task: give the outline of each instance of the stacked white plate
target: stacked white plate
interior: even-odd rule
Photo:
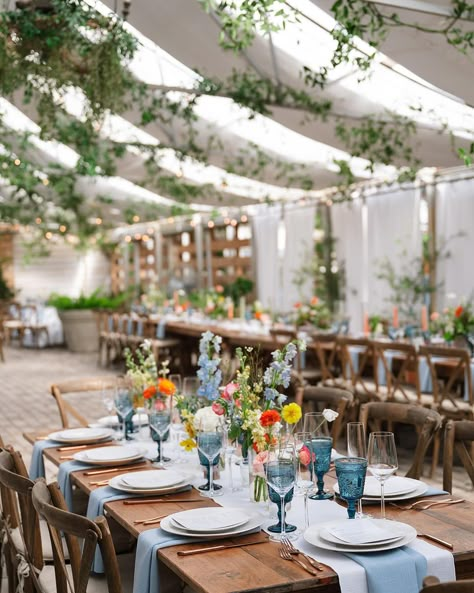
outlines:
[[[428,485],[420,480],[396,476],[392,476],[385,482],[384,489],[385,500],[398,501],[422,496],[428,489]],[[375,502],[380,501],[381,493],[381,488],[380,483],[374,476],[367,476],[365,483],[363,501],[368,502]],[[334,491],[339,495],[339,487],[337,483],[334,486]]]
[[[109,486],[121,491],[137,494],[156,495],[177,491],[188,485],[191,480],[190,476],[170,470],[156,470],[154,469],[137,472],[132,472],[120,475],[113,478],[109,481]]]
[[[376,552],[393,549],[409,544],[418,536],[415,529],[409,525],[396,521],[367,518],[369,519],[352,520],[344,519],[312,526],[307,529],[304,535],[305,540],[316,547],[332,551],[365,553]]]
[[[119,421],[117,415],[111,415],[100,418],[95,422],[88,425],[92,428],[116,427],[119,426]],[[140,414],[136,414],[132,417],[132,421],[134,426],[139,426],[140,424],[144,426],[148,424],[148,416],[145,412]]]
[[[146,451],[144,448],[133,446],[122,446],[110,446],[97,448],[78,452],[73,456],[75,460],[92,465],[107,466],[112,464],[118,466],[132,463],[141,459]]]
[[[235,508],[212,507],[206,508],[193,509],[172,514],[161,521],[160,526],[163,530],[173,534],[204,539],[216,539],[243,535],[261,526],[262,520],[261,516],[250,515],[241,509]]]
[[[49,434],[47,438],[54,441],[71,444],[90,444],[110,440],[114,432],[105,428],[89,428],[85,427],[83,428],[66,429]]]

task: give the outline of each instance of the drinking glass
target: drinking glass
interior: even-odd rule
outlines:
[[[367,458],[365,427],[363,423],[359,422],[349,422],[347,425],[347,449],[348,457]],[[363,518],[364,516],[362,509],[362,496],[358,501],[357,518]]]
[[[294,539],[298,536],[292,533],[296,531],[296,526],[290,524],[286,524],[285,509],[286,504],[292,500],[295,486],[297,471],[297,466],[295,449],[293,445],[288,443],[281,447],[270,447],[267,461],[264,465],[267,482],[269,496],[270,500],[278,505],[278,523],[267,528],[271,534],[270,541],[281,541],[283,538]]]
[[[313,464],[313,473],[317,479],[317,492],[309,496],[314,500],[321,500],[333,498],[333,494],[324,491],[324,474],[329,471],[331,459],[332,447],[332,439],[329,435],[328,424],[323,414],[318,412],[305,413],[304,420],[304,432],[309,432],[311,435],[311,448],[314,455]]]
[[[101,392],[101,396],[103,405],[109,415],[112,415],[115,409],[114,390],[106,387],[102,383]]]
[[[127,389],[121,388],[117,388],[115,392],[115,398],[114,400],[116,412],[120,422],[123,423],[123,429],[124,431],[123,440],[129,440],[133,439],[128,434],[131,428],[132,420],[134,414],[133,399],[132,393]]]
[[[176,393],[177,395],[182,393],[182,378],[180,374],[170,374],[168,378],[175,386],[176,388]]]
[[[313,458],[311,438],[311,433],[299,432],[294,435],[297,460],[297,473],[295,495],[304,495],[304,505],[305,531],[309,526],[308,501],[309,490],[314,487],[313,478]]]
[[[177,407],[173,408],[172,420],[170,428],[171,441],[173,446],[174,460],[176,463],[186,462],[181,456],[181,449],[179,445],[181,435],[183,431],[183,425],[181,421],[180,413]],[[175,395],[180,395],[182,392],[182,378],[180,374],[171,374],[167,377],[176,387]]]
[[[152,407],[149,411],[149,424],[152,437],[157,443],[157,458],[153,460],[153,461],[158,463],[158,467],[165,468],[165,462],[169,462],[171,460],[163,455],[162,447],[162,443],[166,436],[170,428],[172,415],[172,397],[165,396],[162,398],[158,398],[153,402]]]
[[[339,492],[341,497],[348,502],[348,515],[349,519],[354,519],[356,514],[356,501],[359,501],[363,494],[365,484],[365,480],[368,462],[365,458],[355,457],[346,457],[335,460],[336,473],[339,486]]]
[[[242,491],[242,486],[234,486],[233,474],[232,467],[232,460],[237,447],[237,444],[235,440],[231,440],[229,436],[230,425],[227,421],[224,424],[224,430],[225,444],[224,448],[225,456],[225,467],[228,468],[229,480],[229,487],[232,492]]]
[[[394,435],[392,432],[374,432],[369,435],[368,453],[367,457],[368,461],[368,468],[374,477],[381,482],[381,517],[385,520],[385,510],[384,487],[385,482],[398,468],[398,463]]]
[[[210,426],[209,421],[203,420],[200,423],[196,436],[198,451],[200,462],[207,470],[207,484],[198,487],[201,491],[201,496],[212,498],[224,494],[220,491],[223,487],[214,483],[214,468],[219,462],[220,455],[224,444],[224,427],[223,422],[219,420],[215,426]]]
[[[190,377],[184,377],[183,383],[182,392],[184,396],[196,396],[200,383],[199,379],[195,375]]]

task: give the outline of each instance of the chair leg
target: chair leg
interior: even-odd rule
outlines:
[[[438,466],[441,438],[439,433],[440,431],[434,436],[433,445],[433,449],[432,462],[431,467],[430,478],[433,478],[436,472],[437,466]]]

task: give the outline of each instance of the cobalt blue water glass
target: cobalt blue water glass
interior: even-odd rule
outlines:
[[[279,460],[279,463],[270,462],[266,464],[266,475],[270,500],[278,505],[278,523],[267,528],[270,533],[285,534],[296,531],[296,526],[288,523],[283,523],[283,507],[293,499],[294,487],[296,476],[295,464],[293,460],[286,462]]]
[[[118,389],[115,396],[114,402],[117,414],[120,424],[122,424],[124,429],[124,440],[130,440],[133,438],[129,436],[130,428],[132,424],[132,420],[134,413],[133,402],[133,398],[130,392],[125,389]]]
[[[162,411],[154,411],[149,414],[149,425],[152,438],[157,444],[157,458],[152,461],[157,462],[159,467],[163,467],[165,462],[169,462],[170,458],[165,457],[162,452],[162,443],[168,435],[171,422],[171,410],[166,410]]]
[[[214,467],[218,465],[220,457],[220,453],[223,445],[223,437],[221,432],[202,432],[197,435],[198,454],[201,465],[206,468],[206,483],[197,488],[210,497],[215,496],[217,491],[221,490],[222,486],[211,481],[211,474],[214,470]]]
[[[367,459],[354,457],[355,458],[346,457],[335,460],[336,473],[339,486],[339,494],[341,498],[347,501],[348,505],[348,513],[349,519],[354,519],[356,512],[356,502],[362,498],[364,490],[367,467]]]
[[[309,497],[314,500],[323,500],[333,498],[333,494],[324,491],[324,474],[328,472],[330,467],[332,447],[333,442],[331,437],[313,437],[311,440],[311,447],[314,455],[313,466],[313,471],[317,479],[317,492]]]

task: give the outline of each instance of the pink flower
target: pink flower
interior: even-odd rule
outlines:
[[[222,398],[226,400],[231,401],[233,395],[239,388],[239,384],[235,383],[231,383],[227,384],[222,395]]]
[[[440,315],[438,312],[432,312],[430,317],[431,321],[435,322],[436,321],[439,319]]]
[[[299,462],[305,466],[309,465],[309,464],[311,460],[311,454],[307,446],[303,445],[299,452]]]
[[[165,411],[167,408],[167,406],[165,402],[161,400],[158,399],[155,403],[155,409],[159,412]]]
[[[269,451],[263,451],[258,453],[255,458],[253,464],[253,473],[258,476],[265,477],[264,463],[268,460]]]
[[[214,402],[212,405],[212,409],[215,414],[220,416],[224,414],[225,411],[223,406],[219,403],[218,402]]]

